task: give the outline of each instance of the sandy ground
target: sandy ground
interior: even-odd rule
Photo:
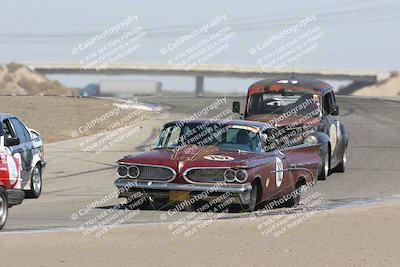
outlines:
[[[41,74],[31,70],[27,67],[19,64],[13,63],[5,65],[0,65],[0,95],[68,95],[73,96],[78,95],[78,91],[74,89],[66,87],[62,85],[57,81],[53,81]]]
[[[353,95],[360,96],[399,96],[400,94],[400,75],[398,74],[397,74],[380,83],[370,86],[365,87],[353,93]]]
[[[84,236],[82,232],[17,233],[0,234],[0,266],[21,266],[29,263],[29,266],[198,266],[347,266],[400,266],[399,243],[400,235],[398,223],[400,219],[400,200],[383,204],[326,211],[314,214],[303,222],[276,237],[272,234],[263,235],[257,227],[272,216],[223,221],[212,221],[206,226],[190,236],[171,234],[168,224],[127,226],[112,230],[99,238],[95,236]]]
[[[41,134],[45,143],[49,143],[72,138],[92,135],[104,130],[108,130],[109,127],[118,127],[125,126],[128,122],[123,122],[124,125],[116,125],[115,123],[122,122],[130,113],[134,117],[140,116],[135,109],[116,109],[115,102],[110,100],[72,97],[50,96],[0,96],[1,105],[0,112],[14,114],[24,122],[27,126],[36,130]],[[92,124],[89,123],[96,118],[100,120]],[[148,112],[143,112],[144,116],[150,116]],[[112,116],[106,114],[115,111]],[[107,119],[102,119],[104,114]]]

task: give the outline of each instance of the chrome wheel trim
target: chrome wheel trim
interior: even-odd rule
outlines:
[[[7,206],[6,208],[7,203],[5,197],[5,195],[1,195],[0,198],[0,225],[3,225],[6,219],[7,215]]]
[[[345,169],[347,165],[347,150],[345,150],[343,154],[342,161],[343,169]]]
[[[329,156],[330,155],[326,154],[324,162],[324,170],[325,176],[326,178],[329,174],[329,164],[330,166],[329,161]]]
[[[41,184],[42,184],[40,171],[38,167],[35,167],[34,172],[33,170],[32,181],[33,189],[35,193],[39,194],[41,190]]]

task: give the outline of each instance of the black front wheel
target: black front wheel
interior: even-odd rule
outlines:
[[[259,189],[259,186],[257,182],[253,184],[252,189],[250,193],[250,202],[248,204],[244,205],[243,206],[244,210],[247,211],[251,212],[255,210],[257,202],[258,193]]]
[[[320,168],[318,176],[318,180],[326,180],[330,173],[330,158],[329,154],[330,154],[329,150],[325,153],[324,158],[324,159],[322,163],[322,167]]]
[[[342,155],[342,158],[340,164],[336,167],[335,167],[334,171],[337,172],[344,173],[346,171],[347,163],[347,145]]]

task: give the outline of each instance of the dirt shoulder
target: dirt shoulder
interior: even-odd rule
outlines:
[[[302,223],[279,236],[269,235],[263,236],[257,227],[272,216],[262,217],[255,219],[221,220],[212,223],[191,236],[179,235],[172,235],[167,224],[127,226],[113,230],[98,239],[95,235],[85,236],[80,232],[26,233],[0,235],[0,256],[3,266],[20,266],[28,262],[30,266],[133,266],[185,266],[311,266],[396,266],[400,265],[399,242],[400,201],[366,207],[349,208],[315,214]]]
[[[29,127],[38,131],[46,143],[55,142],[72,138],[92,135],[108,129],[109,127],[116,128],[124,126],[132,120],[141,116],[146,119],[151,116],[151,112],[146,112],[131,108],[119,108],[115,105],[118,102],[104,99],[53,96],[0,96],[1,105],[0,110],[1,113],[9,113],[15,115],[19,118]]]
[[[400,74],[396,73],[387,79],[381,82],[374,85],[368,86],[354,92],[353,95],[360,96],[385,96],[389,97],[394,96],[399,96],[400,94]]]
[[[65,86],[56,81],[49,80],[48,78],[41,74],[28,68],[28,67],[20,64],[14,63],[10,63],[6,65],[0,65],[0,95],[62,95],[75,96],[80,94],[77,90]]]

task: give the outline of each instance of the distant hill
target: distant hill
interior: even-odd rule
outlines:
[[[74,96],[78,95],[77,90],[63,86],[58,81],[54,81],[50,80],[43,75],[31,70],[25,66],[20,64],[15,63],[11,63],[6,65],[0,65],[0,95],[61,95]]]

